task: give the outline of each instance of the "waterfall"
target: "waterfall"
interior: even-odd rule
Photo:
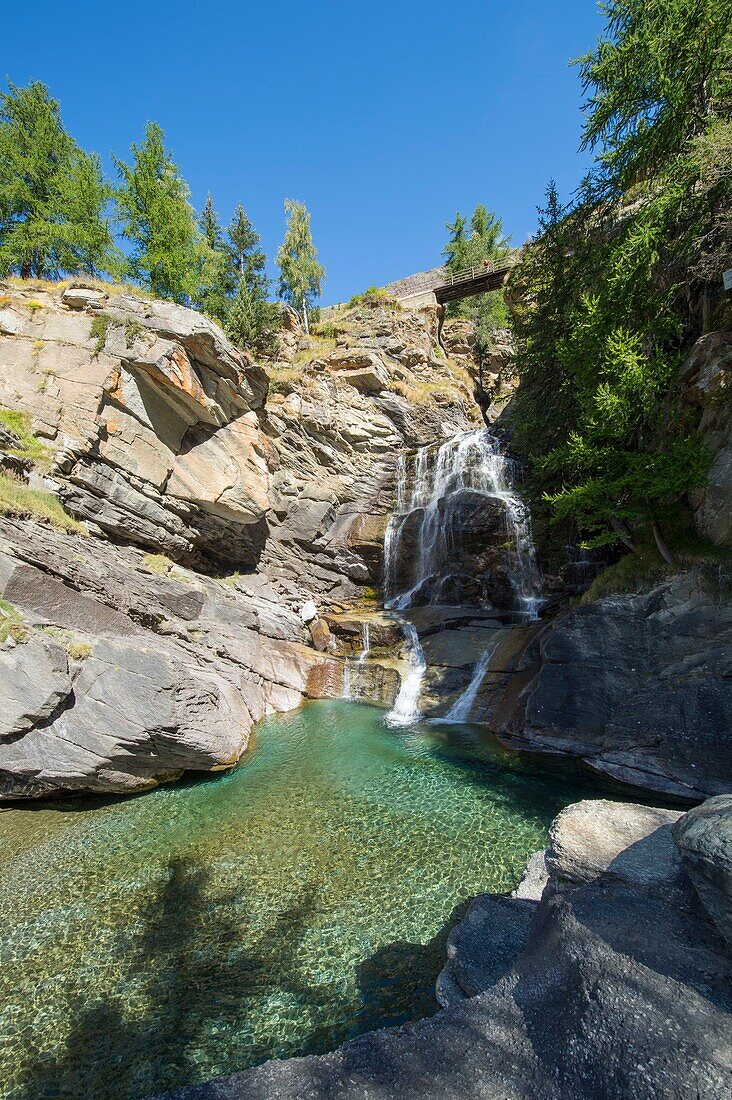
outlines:
[[[344,665],[342,698],[348,700],[352,698],[352,692],[353,672],[361,669],[368,657],[370,652],[370,630],[368,622],[362,620],[361,627],[361,636],[362,644],[361,651],[356,661],[354,670],[352,666],[351,661],[347,658]]]
[[[405,619],[401,623],[410,651],[410,668],[403,680],[392,710],[386,716],[386,723],[393,727],[402,727],[411,725],[421,717],[418,707],[422,683],[426,667],[425,655],[415,627]]]
[[[495,647],[493,649],[486,651],[476,664],[470,683],[445,716],[443,720],[451,722],[466,722],[469,718],[479,690],[485,677]]]
[[[431,579],[438,577],[444,580],[449,574],[449,562],[460,536],[459,521],[460,494],[466,491],[501,504],[511,547],[509,578],[514,597],[515,609],[522,619],[537,619],[540,602],[540,579],[527,509],[513,487],[514,463],[501,450],[498,440],[484,428],[460,434],[438,446],[420,448],[415,455],[410,477],[409,463],[402,456],[397,470],[397,501],[385,535],[384,568],[385,604],[390,609],[403,610],[411,606]],[[408,550],[412,560],[411,583],[400,591],[398,581],[403,562],[403,543],[407,525],[414,533],[417,548]],[[429,597],[421,602],[438,602]]]
[[[359,657],[357,661],[357,665],[360,666],[364,664],[370,652],[370,630],[368,621],[363,621],[361,625],[362,643],[362,649]]]

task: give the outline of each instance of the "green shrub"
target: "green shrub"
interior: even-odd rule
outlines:
[[[4,600],[0,599],[0,644],[4,643],[8,637],[12,637],[15,642],[19,644],[27,640],[27,630],[21,614],[14,606]]]
[[[50,456],[46,447],[32,432],[30,414],[17,410],[0,408],[0,425],[17,436],[20,442],[18,447],[8,449],[8,453],[42,464],[48,461]]]
[[[397,311],[402,309],[401,303],[391,294],[386,289],[374,286],[368,288],[365,292],[353,296],[348,303],[351,308],[363,307],[368,308],[384,308]]]
[[[107,314],[103,313],[98,313],[93,317],[90,330],[90,338],[95,341],[93,356],[96,358],[104,349],[106,342],[108,331],[113,322],[111,317]]]

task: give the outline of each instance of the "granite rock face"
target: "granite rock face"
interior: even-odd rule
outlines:
[[[528,684],[497,730],[500,737],[511,747],[579,758],[600,773],[634,786],[692,800],[732,791],[732,607],[707,591],[699,575],[683,574],[645,594],[612,596],[570,610],[548,625],[523,661]]]
[[[266,714],[295,707],[305,698],[338,695],[344,690],[344,663],[351,650],[331,635],[330,616],[380,582],[383,532],[392,502],[398,453],[464,429],[479,418],[463,370],[447,359],[437,343],[437,310],[352,309],[338,318],[336,337],[306,337],[293,314],[286,313],[279,358],[264,369],[233,348],[217,325],[189,309],[120,292],[118,287],[2,285],[7,304],[0,329],[0,404],[24,412],[48,450],[50,468],[42,480],[89,529],[92,538],[68,537],[33,522],[0,521],[0,594],[23,618],[27,641],[0,654],[0,689],[6,705],[0,743],[0,798],[34,797],[67,790],[120,791],[144,787],[190,770],[230,767],[245,749],[252,724]],[[398,690],[399,674],[387,661],[365,671],[356,694],[390,703]],[[5,433],[0,445],[12,449],[20,440]],[[125,707],[127,692],[141,702]]]
[[[268,505],[269,468],[257,417],[266,395],[267,379],[263,370],[233,348],[212,321],[181,307],[119,293],[71,287],[60,295],[46,289],[22,289],[6,286],[14,327],[0,338],[0,404],[28,412],[38,435],[48,441],[53,459],[48,481],[73,513],[108,535],[197,563],[207,558],[244,565],[252,565],[261,551]]]
[[[554,869],[539,901],[487,895],[476,900],[449,939],[447,965],[437,985],[445,1009],[429,1020],[367,1034],[324,1056],[270,1062],[240,1074],[169,1094],[165,1100],[287,1100],[299,1098],[434,1100],[466,1098],[498,1100],[666,1100],[726,1100],[732,1090],[732,956],[698,900],[670,837],[673,815],[646,807],[604,802],[584,802],[567,809],[553,827]]]
[[[0,652],[0,691],[3,703],[0,724],[0,799],[31,798],[73,791],[118,792],[143,789],[191,770],[210,771],[233,765],[246,747],[253,724],[265,715],[294,708],[308,695],[334,694],[330,686],[340,682],[340,663],[314,649],[297,609],[297,602],[255,575],[225,583],[169,564],[167,575],[151,571],[156,562],[132,547],[121,547],[102,540],[64,534],[31,522],[0,519],[0,595],[22,619],[26,640]]]

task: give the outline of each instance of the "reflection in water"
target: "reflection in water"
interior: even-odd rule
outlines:
[[[321,1052],[362,1031],[434,1012],[433,989],[454,910],[480,890],[505,890],[515,883],[529,853],[544,844],[547,824],[561,806],[580,795],[576,785],[519,771],[469,727],[416,726],[405,732],[387,729],[376,709],[337,702],[316,704],[262,724],[256,749],[236,772],[105,804],[78,801],[0,813],[0,1097],[4,1100],[130,1100],[246,1067],[269,1057]]]

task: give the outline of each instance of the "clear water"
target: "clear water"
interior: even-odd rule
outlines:
[[[0,812],[0,1095],[3,1100],[128,1100],[247,1067],[269,1057],[321,1052],[364,1030],[435,1012],[433,983],[444,959],[444,937],[457,908],[478,891],[506,891],[517,882],[528,855],[545,843],[547,825],[561,807],[584,793],[577,783],[540,775],[512,762],[472,727],[425,725],[398,731],[386,728],[376,709],[338,701],[314,704],[261,725],[255,750],[234,773],[105,803],[75,802]]]

